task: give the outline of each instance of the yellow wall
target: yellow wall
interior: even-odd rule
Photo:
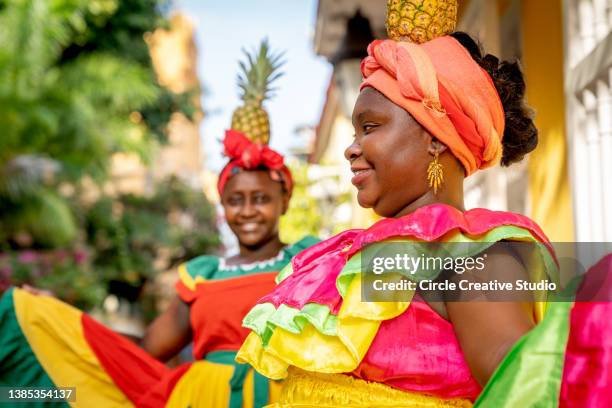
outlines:
[[[538,147],[529,157],[529,183],[531,215],[540,225],[552,241],[574,241],[573,215],[568,174],[568,154],[565,136],[565,105],[563,71],[563,36],[561,6],[561,0],[522,0],[523,43],[523,64],[526,77],[528,102],[536,111],[536,123],[540,133]]]

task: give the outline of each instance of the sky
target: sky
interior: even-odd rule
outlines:
[[[274,98],[264,104],[270,115],[271,129],[271,147],[286,155],[290,146],[299,144],[300,140],[294,130],[299,126],[317,124],[322,110],[325,94],[331,75],[332,67],[324,58],[316,56],[313,51],[313,39],[317,0],[175,0],[175,8],[189,16],[195,26],[198,51],[198,70],[200,80],[206,90],[203,101],[204,110],[210,112],[202,121],[201,134],[207,169],[219,172],[225,162],[222,153],[221,141],[225,130],[230,127],[232,111],[240,105],[239,92],[236,82],[239,61],[243,56],[241,48],[251,49],[258,46],[261,39],[268,37],[272,49],[285,52],[286,63],[283,68],[285,75],[276,82],[278,89]]]

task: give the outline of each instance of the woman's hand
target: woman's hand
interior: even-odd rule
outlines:
[[[535,326],[533,303],[517,299],[517,301],[479,301],[467,300],[445,303],[449,319],[452,323],[463,352],[474,376],[479,383],[484,386],[513,345],[525,334]],[[478,281],[482,281],[484,276],[503,282],[514,282],[519,279],[529,280],[528,275],[520,261],[501,245],[497,244],[486,251],[487,257],[484,270],[471,273],[465,273],[458,278]]]
[[[192,334],[190,322],[189,306],[176,296],[173,300],[167,310],[158,317],[152,323],[147,329],[141,343],[142,348],[156,358],[162,361],[166,361],[170,359],[180,352],[192,340]]]

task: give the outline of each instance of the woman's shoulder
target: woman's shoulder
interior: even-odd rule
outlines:
[[[516,212],[492,210],[481,208],[474,208],[464,212],[464,218],[468,224],[475,228],[489,230],[501,226],[512,226],[528,230],[541,242],[549,242],[548,238],[537,222],[527,216]]]
[[[207,255],[202,255],[183,263],[178,266],[178,280],[175,287],[180,298],[187,303],[191,303],[196,297],[196,288],[198,284],[210,279],[218,269],[219,265],[219,259],[217,256]]]
[[[204,279],[208,279],[218,270],[220,262],[220,257],[213,255],[202,255],[195,258],[193,258],[182,264],[179,268],[182,269],[192,278],[200,277]]]
[[[291,257],[295,256],[302,251],[312,246],[321,242],[321,239],[311,235],[307,235],[302,238],[296,242],[284,248],[285,253]]]

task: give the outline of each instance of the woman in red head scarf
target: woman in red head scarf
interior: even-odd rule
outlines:
[[[237,361],[246,362],[271,379],[286,379],[277,407],[310,406],[392,407],[471,407],[474,403],[487,407],[548,406],[578,406],[561,389],[562,382],[576,390],[585,386],[580,361],[588,344],[581,337],[574,367],[563,372],[565,345],[568,341],[568,304],[555,303],[542,323],[547,292],[531,284],[547,280],[557,283],[558,273],[555,255],[545,234],[531,219],[516,213],[464,208],[463,180],[480,169],[517,162],[537,146],[537,131],[524,100],[525,85],[518,63],[500,62],[491,55],[482,56],[480,49],[466,33],[452,33],[421,44],[393,40],[373,41],[362,64],[363,84],[353,112],[354,140],[344,153],[353,173],[359,204],[386,218],[366,229],[345,231],[300,253],[280,275],[280,285],[259,301],[243,321],[252,331],[238,353]],[[601,345],[603,325],[591,316],[590,324]],[[592,401],[607,401],[612,395],[600,385],[591,387],[603,397]],[[609,363],[599,363],[600,378],[610,379]],[[414,5],[421,1],[388,1],[389,6]],[[612,355],[609,349],[594,354],[609,362]]]
[[[199,404],[207,407],[262,406],[274,400],[278,385],[255,373],[247,365],[234,363],[235,354],[249,332],[241,326],[242,319],[254,304],[274,287],[276,275],[295,254],[318,241],[312,237],[306,237],[291,246],[283,243],[279,236],[279,219],[287,211],[293,187],[292,176],[281,155],[264,144],[253,142],[243,133],[230,128],[223,142],[228,161],[219,175],[218,190],[227,224],[238,240],[239,253],[231,257],[203,256],[194,259],[179,267],[179,280],[176,286],[178,295],[167,312],[158,318],[148,330],[143,343],[144,348],[158,358],[164,359],[172,357],[188,343],[193,340],[193,355],[197,361],[190,369],[194,374],[182,380],[183,386],[172,390],[168,397],[176,406]],[[141,398],[136,405],[146,404]]]

